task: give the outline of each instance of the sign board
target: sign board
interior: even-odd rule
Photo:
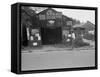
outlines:
[[[72,21],[68,21],[67,20],[66,25],[71,26],[72,26]]]
[[[32,28],[31,33],[33,35],[40,32],[39,31],[38,29],[33,29]]]
[[[39,15],[39,19],[42,20],[51,19],[62,18],[62,12],[56,12],[56,13],[51,10],[49,10],[45,13],[47,14],[41,14]]]

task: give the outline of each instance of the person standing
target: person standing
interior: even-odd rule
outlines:
[[[72,30],[72,35],[71,33],[72,37],[72,50],[74,47],[74,43],[76,36],[75,38],[75,34]]]

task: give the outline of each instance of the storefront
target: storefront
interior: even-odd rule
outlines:
[[[71,34],[72,20],[69,18],[63,15],[62,12],[59,12],[51,8],[47,8],[49,9],[44,10],[41,12],[37,14],[33,17],[32,26],[26,28],[28,29],[27,31],[27,35],[29,39],[28,40],[28,45],[33,47],[38,46],[53,44],[58,44],[66,42],[71,43],[71,36],[68,36],[69,33],[69,35]],[[65,37],[67,38],[64,38]]]

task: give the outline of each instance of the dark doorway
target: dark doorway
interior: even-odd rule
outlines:
[[[27,35],[26,26],[27,25],[23,24],[22,29],[22,38],[21,39],[23,47],[24,46],[28,46],[28,42]]]
[[[41,32],[42,42],[43,45],[56,44],[61,43],[62,39],[62,31],[61,27],[56,27],[58,28],[41,28]]]

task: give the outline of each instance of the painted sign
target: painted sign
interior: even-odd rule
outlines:
[[[41,14],[39,15],[39,19],[42,20],[51,19],[62,18],[62,12],[56,12],[56,14],[53,10],[49,10],[45,13],[47,14]]]
[[[72,21],[68,21],[67,20],[66,25],[71,26],[72,26]]]

